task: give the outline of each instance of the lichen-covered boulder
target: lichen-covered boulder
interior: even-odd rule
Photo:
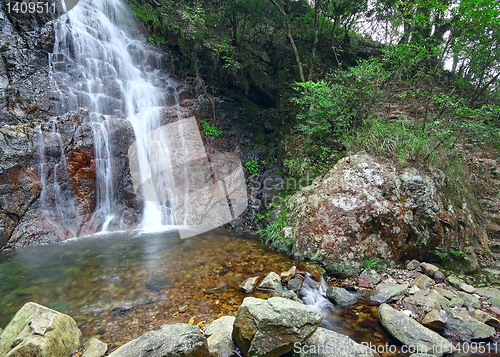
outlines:
[[[160,330],[150,331],[140,337],[131,341],[120,347],[109,355],[109,357],[140,357],[144,356],[153,357],[208,357],[209,353],[207,341],[198,328],[188,324],[181,323],[172,325],[164,325]]]
[[[301,344],[316,331],[322,319],[321,313],[303,304],[279,297],[274,297],[266,300],[250,297],[246,297],[238,310],[233,327],[232,337],[245,357],[249,356],[258,357],[277,357],[292,350],[295,343]]]
[[[75,321],[69,316],[29,301],[15,315],[2,333],[0,341],[0,356],[11,357],[67,356],[71,355],[79,347],[82,335]]]
[[[394,165],[383,163],[366,154],[358,154],[341,159],[326,175],[316,178],[311,184],[292,196],[286,203],[286,223],[283,230],[285,240],[291,242],[291,250],[294,257],[315,261],[332,273],[341,273],[354,276],[362,270],[367,251],[371,257],[394,261],[419,257],[423,259],[432,258],[436,249],[443,251],[451,249],[459,250],[465,246],[473,246],[478,242],[486,243],[484,230],[473,220],[471,212],[465,203],[456,204],[443,193],[446,180],[442,172],[423,173],[413,168],[398,169]]]

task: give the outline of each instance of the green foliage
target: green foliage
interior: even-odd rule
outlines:
[[[451,253],[456,257],[454,258],[458,258],[464,254],[464,253],[465,252],[461,251],[450,250],[450,254]]]
[[[268,245],[275,245],[280,243],[288,246],[292,244],[292,241],[286,239],[284,233],[283,229],[285,228],[286,224],[286,217],[287,213],[285,209],[282,209],[275,220],[271,220],[265,228],[257,232],[262,234],[264,242]]]
[[[203,132],[208,136],[220,137],[223,133],[223,131],[214,126],[213,126],[208,123],[204,121],[202,121],[202,126]]]
[[[443,260],[444,259],[448,256],[448,254],[444,252],[436,252],[436,256],[437,254],[439,258]]]
[[[253,175],[259,174],[258,173],[260,169],[260,166],[257,160],[252,160],[245,163],[244,162],[244,166],[252,176]]]
[[[367,269],[373,269],[380,270],[384,269],[384,266],[382,261],[376,258],[372,259],[369,259],[365,257],[363,266]]]

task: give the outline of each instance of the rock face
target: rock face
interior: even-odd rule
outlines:
[[[256,356],[277,357],[293,349],[295,343],[302,343],[316,331],[322,319],[321,313],[305,305],[279,297],[274,297],[267,300],[246,297],[238,310],[234,324],[232,336],[233,340],[245,356]]]
[[[150,331],[138,338],[127,343],[116,350],[109,355],[111,357],[136,357],[140,356],[157,357],[208,357],[209,353],[206,339],[201,334],[197,327],[187,324],[175,324],[173,325],[165,325],[160,330],[154,331]]]
[[[313,335],[302,345],[298,344],[294,346],[293,355],[295,357],[329,357],[333,356],[338,357],[375,357],[379,354],[373,351],[372,351],[367,347],[357,343],[349,337],[324,328],[319,327]]]
[[[291,197],[287,204],[287,223],[283,230],[286,240],[291,241],[292,254],[299,258],[306,258],[320,263],[331,273],[359,274],[362,268],[365,252],[370,252],[372,257],[388,260],[396,260],[431,257],[436,248],[460,250],[463,246],[472,246],[485,237],[482,229],[473,220],[467,205],[456,206],[441,193],[445,179],[437,171],[431,176],[420,172],[415,169],[404,169],[400,174],[395,167],[378,161],[370,155],[358,154],[341,159],[326,175],[314,180],[312,184]]]
[[[80,344],[82,335],[76,323],[71,317],[40,305],[31,302],[25,304],[16,314],[4,330],[0,342],[0,356],[68,356],[76,350]]]
[[[429,353],[433,355],[440,356],[453,352],[453,345],[447,340],[435,332],[421,325],[413,319],[396,310],[387,304],[381,304],[378,311],[380,320],[384,328],[394,337],[407,346],[414,348],[418,347],[418,352],[425,353]]]

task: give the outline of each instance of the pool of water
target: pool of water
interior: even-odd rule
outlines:
[[[234,315],[246,295],[238,291],[238,285],[247,278],[258,275],[262,278],[272,271],[279,273],[295,265],[301,269],[301,263],[269,249],[263,245],[258,237],[219,229],[194,237],[181,240],[175,231],[167,232],[143,233],[132,231],[90,236],[52,245],[31,247],[0,253],[0,327],[5,327],[18,309],[27,302],[32,301],[73,316],[86,339],[94,336],[109,344],[111,350],[148,331],[170,323],[189,322],[203,325],[223,315]],[[398,345],[385,331],[377,320],[377,307],[364,300],[360,304],[344,309],[331,309],[324,320],[325,327],[350,336],[359,342]],[[266,294],[255,292],[252,296],[266,298]],[[400,352],[383,356],[405,356]]]

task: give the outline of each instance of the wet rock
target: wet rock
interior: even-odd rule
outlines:
[[[446,310],[449,306],[450,302],[445,298],[436,292],[434,291],[429,292],[421,290],[412,295],[403,299],[403,307],[407,309],[420,316],[420,318],[424,317],[426,313],[432,310]]]
[[[375,270],[371,269],[366,269],[368,270],[365,270],[360,274],[359,279],[367,282],[371,284],[377,284],[381,281],[381,277],[380,276]]]
[[[296,271],[296,267],[294,266],[285,272],[282,272],[280,276],[282,282],[285,283],[295,277]]]
[[[481,307],[480,301],[476,297],[472,295],[461,291],[457,291],[457,295],[464,301],[464,306],[473,308],[478,309]]]
[[[297,278],[294,278],[290,280],[287,285],[288,290],[295,291],[293,292],[298,293],[300,290],[302,286],[303,281]]]
[[[180,323],[172,325],[164,325],[158,330],[148,332],[138,338],[131,341],[120,347],[109,355],[109,357],[134,357],[147,355],[149,357],[168,357],[172,356],[187,357],[208,357],[209,353],[206,338],[202,335],[197,327],[188,324]]]
[[[35,303],[29,302],[24,305],[15,315],[10,322],[5,328],[1,336],[0,345],[0,356],[68,356],[76,350],[80,344],[82,334],[74,320],[69,316]]]
[[[327,292],[326,293],[329,300],[337,306],[343,307],[351,305],[357,303],[357,299],[345,289],[343,288],[339,288],[331,286],[327,288]]]
[[[257,290],[268,291],[273,291],[279,294],[283,293],[283,289],[280,277],[274,272],[271,272],[265,277],[258,287]]]
[[[460,284],[464,283],[462,282],[464,281],[453,274],[452,274],[446,278],[444,282],[448,285],[449,285],[457,289],[459,288]]]
[[[441,330],[443,327],[447,319],[447,316],[446,311],[442,310],[433,310],[428,313],[425,316],[421,323],[426,327],[427,327],[434,330]]]
[[[356,276],[362,271],[365,252],[370,252],[373,258],[396,261],[408,256],[430,257],[435,248],[439,246],[454,246],[473,245],[483,237],[483,229],[472,220],[470,212],[466,205],[457,206],[440,194],[442,177],[435,181],[434,177],[412,168],[399,170],[393,165],[380,162],[370,155],[360,153],[343,158],[325,175],[315,179],[311,185],[303,188],[286,202],[287,221],[283,229],[285,239],[291,242],[291,251],[294,256],[306,260],[313,260],[323,266],[329,273]],[[440,222],[447,222],[445,226]]]
[[[428,276],[423,274],[420,274],[416,276],[411,285],[412,286],[416,286],[421,289],[425,289],[423,290],[430,288],[430,287],[433,282]]]
[[[313,278],[313,279],[317,281],[321,281],[321,279],[325,279],[326,280],[328,278],[327,271],[323,268],[317,264],[309,262],[308,262],[304,264],[304,270],[310,274]]]
[[[404,285],[397,284],[391,283],[382,283],[378,285],[375,289],[369,299],[376,302],[382,303],[386,302],[397,296],[406,294],[408,291],[408,287]]]
[[[429,352],[438,356],[440,356],[453,352],[453,345],[447,340],[435,332],[421,325],[413,319],[396,310],[387,304],[381,304],[378,311],[380,320],[384,328],[394,337],[402,343],[409,346],[418,347],[420,352],[426,353]]]
[[[476,288],[471,285],[468,284],[464,282],[463,282],[459,285],[459,289],[465,292],[466,293],[470,294],[474,294],[476,292]]]
[[[409,270],[414,270],[420,267],[420,262],[417,260],[414,259],[410,261],[406,264],[406,269]]]
[[[445,280],[445,276],[444,273],[439,270],[434,273],[434,277],[433,278],[436,283],[441,283]]]
[[[87,341],[85,345],[85,349],[82,357],[100,357],[104,356],[107,351],[107,344],[97,339],[92,337]]]
[[[247,294],[249,294],[253,292],[254,291],[258,281],[259,277],[258,276],[256,277],[252,277],[247,279],[242,283],[239,285],[239,289],[243,292]]]
[[[477,320],[472,317],[466,309],[459,308],[457,309],[450,309],[448,312],[448,319],[445,324],[444,331],[445,335],[463,341],[468,341],[480,339],[486,339],[492,337],[495,333],[495,328]]]
[[[456,295],[451,291],[440,287],[435,287],[434,290],[449,300],[454,299],[452,298]]]
[[[234,351],[236,348],[232,341],[232,333],[235,317],[231,316],[224,316],[217,319],[210,324],[204,334],[208,338],[207,341],[210,356],[217,357],[229,357],[234,355]]]
[[[500,308],[500,290],[495,288],[480,288],[476,290],[477,294],[484,297],[488,299],[488,303],[489,301],[493,306],[498,307]]]
[[[321,327],[319,327],[313,335],[299,348],[294,348],[293,356],[296,357],[359,357],[375,357],[379,354],[373,351],[372,351],[367,347],[357,343],[349,337]]]
[[[431,278],[434,278],[435,273],[440,270],[439,269],[438,267],[434,265],[429,263],[424,262],[420,264],[420,265],[423,270],[424,274]]]
[[[322,319],[321,313],[303,304],[279,297],[274,297],[267,300],[246,297],[237,312],[232,335],[233,340],[245,356],[256,356],[277,357],[293,349],[295,343],[302,343],[316,331]]]

